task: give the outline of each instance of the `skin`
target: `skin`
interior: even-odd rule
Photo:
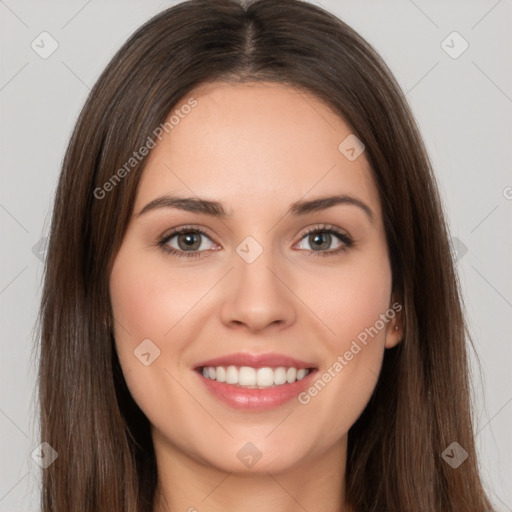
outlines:
[[[374,389],[385,349],[399,343],[402,331],[398,316],[388,322],[306,406],[294,399],[277,409],[261,412],[234,410],[210,394],[192,368],[203,360],[238,352],[283,354],[315,364],[321,376],[366,328],[372,326],[393,304],[391,272],[379,198],[365,154],[350,162],[337,147],[352,131],[347,123],[316,97],[280,84],[256,83],[236,84],[210,83],[190,93],[199,103],[152,149],[140,182],[128,230],[113,265],[110,282],[117,352],[129,390],[151,423],[159,476],[157,511],[295,511],[301,508],[318,512],[350,510],[343,506],[347,432],[364,409]],[[145,205],[166,193],[219,201],[231,215],[224,219],[164,206],[138,215]],[[206,230],[209,237],[199,236],[201,257],[179,257],[168,253],[157,242],[172,229],[186,224]],[[342,204],[300,216],[285,215],[291,203],[335,194],[348,194],[364,202],[373,211],[373,221],[357,206]],[[326,224],[336,227],[355,241],[347,251],[322,257],[319,252],[331,252],[344,244],[333,235],[321,251],[315,250],[313,237],[303,236],[307,229]],[[235,249],[249,235],[264,249],[261,255],[249,265]],[[133,353],[143,339],[149,339],[160,349],[160,355],[147,367]],[[256,446],[262,457],[251,469],[242,464],[236,453],[249,441]],[[177,236],[167,244],[179,248]]]

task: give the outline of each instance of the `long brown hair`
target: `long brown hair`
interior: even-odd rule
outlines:
[[[467,349],[469,339],[462,311],[460,292],[437,186],[424,145],[402,91],[384,62],[370,45],[337,17],[313,5],[297,0],[191,0],[159,13],[135,32],[112,59],[93,88],[78,119],[66,153],[55,200],[40,317],[41,329],[39,380],[41,440],[49,443],[60,456],[42,475],[42,512],[152,512],[158,475],[148,421],[137,406],[126,387],[114,347],[108,283],[113,260],[122,241],[146,158],[141,159],[103,194],[98,192],[166,120],[174,106],[202,83],[220,80],[231,82],[272,81],[314,94],[343,117],[364,144],[382,204],[395,295],[404,306],[404,339],[397,347],[386,350],[379,380],[366,408],[349,432],[346,477],[346,500],[356,512],[448,512],[492,510],[478,473],[471,417]],[[469,455],[459,467],[451,468],[441,454],[455,440]]]

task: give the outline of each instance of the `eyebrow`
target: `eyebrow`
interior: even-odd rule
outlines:
[[[164,195],[153,200],[144,206],[140,212],[135,216],[139,217],[147,212],[162,208],[172,208],[179,209],[195,213],[200,213],[219,218],[228,218],[231,214],[226,212],[221,203],[196,197],[181,197],[168,195]],[[354,197],[347,195],[333,195],[310,200],[300,200],[292,204],[285,215],[302,215],[327,209],[340,204],[355,206],[362,209],[372,223],[375,219],[375,215],[369,206],[362,201]]]

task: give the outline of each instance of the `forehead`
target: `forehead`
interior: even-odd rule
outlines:
[[[169,115],[168,133],[164,132],[161,140],[150,154],[139,185],[135,210],[161,194],[193,195],[224,202],[230,214],[250,207],[270,209],[279,204],[285,207],[304,196],[308,199],[335,193],[353,195],[370,204],[379,217],[380,202],[364,152],[351,162],[338,147],[353,132],[345,121],[314,95],[292,87],[273,83],[235,83],[215,82],[202,85],[180,101]]]

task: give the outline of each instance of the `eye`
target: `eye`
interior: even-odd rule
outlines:
[[[344,233],[333,226],[322,225],[311,229],[302,235],[300,244],[306,242],[312,249],[305,248],[307,250],[311,252],[311,255],[318,256],[328,256],[337,254],[341,252],[346,252],[349,248],[353,246],[353,240],[345,233]],[[304,250],[303,246],[298,248]],[[336,246],[332,247],[333,242]]]
[[[196,257],[201,256],[204,252],[212,249],[212,245],[216,245],[207,234],[206,232],[196,227],[189,227],[185,226],[173,230],[162,238],[157,244],[168,253],[181,257]],[[206,239],[210,242],[205,244]]]

